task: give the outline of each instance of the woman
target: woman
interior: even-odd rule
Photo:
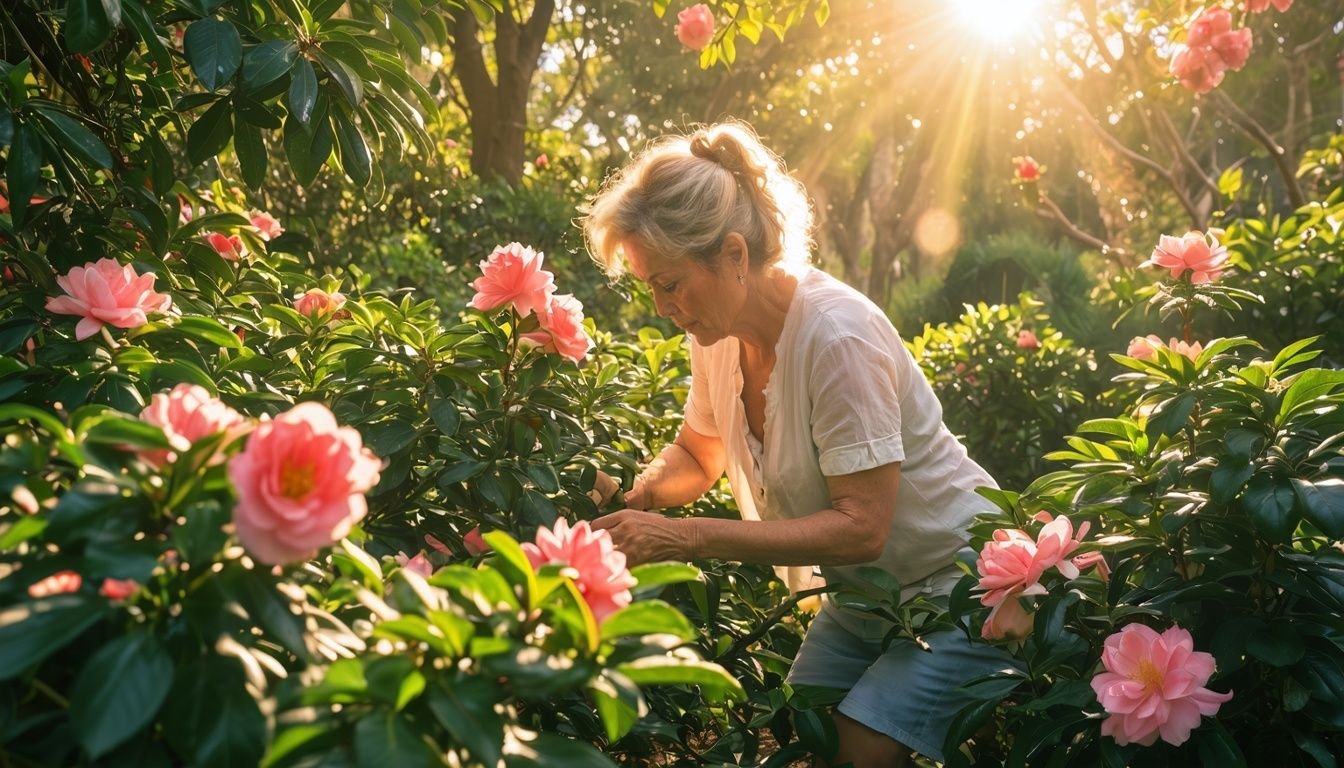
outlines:
[[[903,598],[946,595],[960,575],[952,559],[967,543],[966,526],[986,505],[973,489],[994,484],[941,422],[941,406],[887,317],[864,296],[808,264],[811,216],[802,187],[744,123],[726,123],[657,141],[605,184],[583,220],[590,250],[612,278],[627,270],[651,288],[656,310],[691,335],[692,384],[679,437],[639,474],[624,499],[628,508],[597,520],[594,527],[607,530],[631,563],[709,558],[794,566],[783,574],[793,590],[808,586],[815,565],[828,583],[845,582],[859,565],[882,566],[904,585]],[[1005,655],[951,632],[927,637],[932,654],[898,642],[884,654],[881,641],[888,628],[880,619],[823,602],[790,672],[789,682],[848,689],[836,715],[841,749],[832,762],[863,767],[905,765],[912,750],[941,761],[943,741],[954,715],[968,700],[957,689],[965,680],[1003,668]],[[707,492],[726,471],[743,519],[669,518],[645,510],[684,506]]]

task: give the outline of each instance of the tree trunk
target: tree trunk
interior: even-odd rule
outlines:
[[[536,0],[531,14],[525,21],[515,17],[515,6],[509,1],[495,17],[494,53],[499,81],[493,80],[486,65],[480,27],[474,15],[464,7],[455,10],[452,48],[454,54],[453,71],[469,109],[468,119],[472,137],[471,170],[481,178],[497,178],[516,186],[521,180],[525,157],[528,94],[556,5],[555,0]]]

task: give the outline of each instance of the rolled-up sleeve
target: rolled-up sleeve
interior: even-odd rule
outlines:
[[[858,337],[848,336],[831,341],[818,354],[809,374],[809,388],[812,407],[811,427],[822,473],[827,476],[844,475],[904,460],[899,399],[900,383],[896,364],[890,354]]]
[[[719,431],[716,424],[711,393],[707,377],[708,364],[704,348],[693,342],[690,350],[692,379],[684,410],[685,424],[698,433],[707,436],[719,436]]]

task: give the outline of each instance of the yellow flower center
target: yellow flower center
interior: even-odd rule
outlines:
[[[1143,683],[1146,692],[1152,693],[1160,691],[1164,682],[1164,676],[1161,670],[1148,659],[1143,659],[1139,662],[1139,666],[1136,674],[1132,679]]]
[[[286,465],[281,469],[280,484],[280,494],[288,499],[297,500],[302,498],[312,491],[314,484],[314,466],[307,464],[301,465]]]

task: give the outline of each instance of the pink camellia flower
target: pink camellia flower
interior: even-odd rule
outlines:
[[[338,292],[328,293],[320,288],[312,288],[295,298],[294,305],[295,310],[306,317],[319,318],[334,313],[342,307],[346,300],[345,296]]]
[[[535,167],[539,169],[546,168],[549,164],[549,159],[547,154],[543,153],[537,156],[534,162]]]
[[[1187,46],[1178,46],[1169,64],[1170,74],[1178,79],[1182,86],[1197,94],[1204,94],[1217,87],[1224,78],[1226,66],[1222,59],[1210,48]]]
[[[477,556],[489,551],[493,548],[484,540],[479,526],[475,527],[464,536],[463,543],[468,553],[473,556]]]
[[[1030,635],[1034,627],[1034,612],[1026,611],[1019,598],[1021,593],[1011,592],[1005,594],[1003,600],[994,606],[981,629],[982,637],[989,640],[1007,639],[1012,640],[1021,640]]]
[[[281,235],[284,231],[279,221],[268,212],[260,211],[255,211],[251,213],[250,221],[253,227],[256,228],[262,240],[269,241]]]
[[[1202,354],[1203,350],[1202,344],[1197,341],[1188,344],[1180,339],[1171,338],[1167,346],[1172,350],[1187,357],[1193,362]]]
[[[715,18],[712,11],[705,3],[699,3],[679,12],[675,33],[679,41],[687,48],[698,51],[706,47],[714,37]]]
[[[1213,46],[1217,37],[1232,31],[1233,20],[1230,12],[1224,8],[1214,6],[1203,10],[1200,14],[1192,19],[1189,26],[1187,37],[1187,44],[1193,47]]]
[[[1156,349],[1165,346],[1160,338],[1151,334],[1145,337],[1134,337],[1128,346],[1126,354],[1130,357],[1142,360],[1152,360]]]
[[[184,225],[190,222],[194,217],[194,208],[190,202],[184,197],[179,195],[179,223]]]
[[[364,494],[375,485],[379,477],[380,461],[365,447],[357,430],[339,426],[330,410],[320,403],[304,402],[271,420],[261,422],[251,435],[244,450],[230,460],[227,471],[239,498],[233,516],[240,543],[260,561],[269,564],[283,564],[311,558],[317,550],[345,536],[368,511]]]
[[[458,147],[459,145],[457,141],[451,138],[446,138],[441,142],[445,148],[452,149]]]
[[[187,451],[197,440],[226,431],[235,434],[241,432],[247,423],[245,418],[199,385],[180,383],[169,392],[154,394],[150,402],[141,412],[140,419],[161,428],[173,448],[144,451],[139,454],[142,459],[157,468],[176,460],[177,452]],[[222,460],[217,454],[209,459],[212,465]]]
[[[1085,521],[1079,528],[1075,537],[1071,521],[1065,516],[1061,515],[1046,524],[1038,535],[1036,541],[1036,551],[1033,557],[1032,572],[1038,575],[1052,567],[1056,568],[1061,574],[1070,579],[1077,578],[1079,571],[1075,564],[1067,558],[1080,544],[1090,527],[1090,523]]]
[[[541,347],[547,352],[556,353],[575,362],[581,361],[593,344],[583,325],[584,316],[581,303],[571,295],[553,295],[546,310],[538,314],[539,330],[523,334],[522,339]]]
[[[1212,48],[1223,61],[1227,68],[1233,71],[1240,70],[1248,61],[1253,45],[1253,36],[1250,28],[1244,27],[1237,30],[1223,33],[1217,36],[1213,41]]]
[[[1014,181],[1020,183],[1029,183],[1038,181],[1041,175],[1043,168],[1030,156],[1013,157],[1014,173]]]
[[[476,292],[469,306],[482,311],[491,312],[511,303],[519,315],[523,317],[534,311],[539,315],[545,312],[554,290],[554,275],[542,268],[544,256],[531,248],[515,242],[497,248],[479,265],[484,275],[471,283]]]
[[[559,518],[553,529],[539,528],[535,543],[523,543],[522,547],[534,568],[554,563],[570,567],[578,574],[573,578],[579,592],[583,595],[597,621],[601,622],[604,618],[630,603],[632,598],[630,589],[636,582],[627,569],[625,555],[616,549],[607,530],[593,531],[587,521],[580,521],[571,528],[565,518]]]
[[[246,255],[247,251],[239,236],[235,235],[231,236],[216,232],[202,233],[206,241],[223,259],[230,261],[237,261]]]
[[[423,552],[419,552],[413,557],[409,557],[403,553],[398,553],[394,558],[397,563],[404,569],[413,572],[426,579],[433,575],[433,568],[428,559]]]
[[[1247,0],[1245,5],[1247,13],[1260,13],[1266,11],[1271,4],[1280,12],[1286,12],[1291,6],[1294,0]]]
[[[67,273],[56,278],[58,284],[68,295],[50,298],[46,304],[46,310],[54,313],[80,316],[75,335],[77,340],[83,340],[95,334],[107,323],[120,328],[136,328],[148,322],[147,312],[168,312],[172,305],[170,296],[153,292],[155,277],[153,273],[138,274],[131,265],[122,265],[113,258],[104,258],[81,267],[74,267]]]
[[[1148,260],[1140,266],[1146,267],[1153,266],[1169,269],[1172,279],[1179,279],[1188,271],[1193,284],[1202,284],[1216,280],[1224,270],[1228,257],[1227,249],[1210,235],[1202,232],[1192,231],[1180,237],[1161,235],[1159,241]]]
[[[115,601],[124,601],[136,593],[139,588],[139,583],[132,579],[125,579],[105,578],[99,590],[100,595]]]
[[[423,538],[426,544],[442,554],[451,555],[452,553],[451,549],[439,539],[431,534],[425,534]]]
[[[64,570],[50,575],[29,586],[27,591],[30,597],[40,598],[75,592],[79,590],[82,584],[82,578],[79,573],[69,570]]]
[[[1132,623],[1105,639],[1102,661],[1105,671],[1094,676],[1091,685],[1101,704],[1110,716],[1102,723],[1101,733],[1113,737],[1121,747],[1133,743],[1150,747],[1158,737],[1175,746],[1183,744],[1204,715],[1214,716],[1222,704],[1232,698],[1232,693],[1219,693],[1205,687],[1216,667],[1210,653],[1194,651],[1192,637],[1187,630],[1174,626],[1159,634],[1145,625]]]
[[[1040,348],[1040,342],[1032,330],[1023,329],[1019,333],[1016,340],[1016,346],[1021,349],[1034,350]]]
[[[1110,574],[1109,568],[1102,553],[1098,551],[1094,551],[1077,556],[1072,560],[1072,564],[1079,572],[1095,566],[1098,575],[1104,583],[1109,580]]]

